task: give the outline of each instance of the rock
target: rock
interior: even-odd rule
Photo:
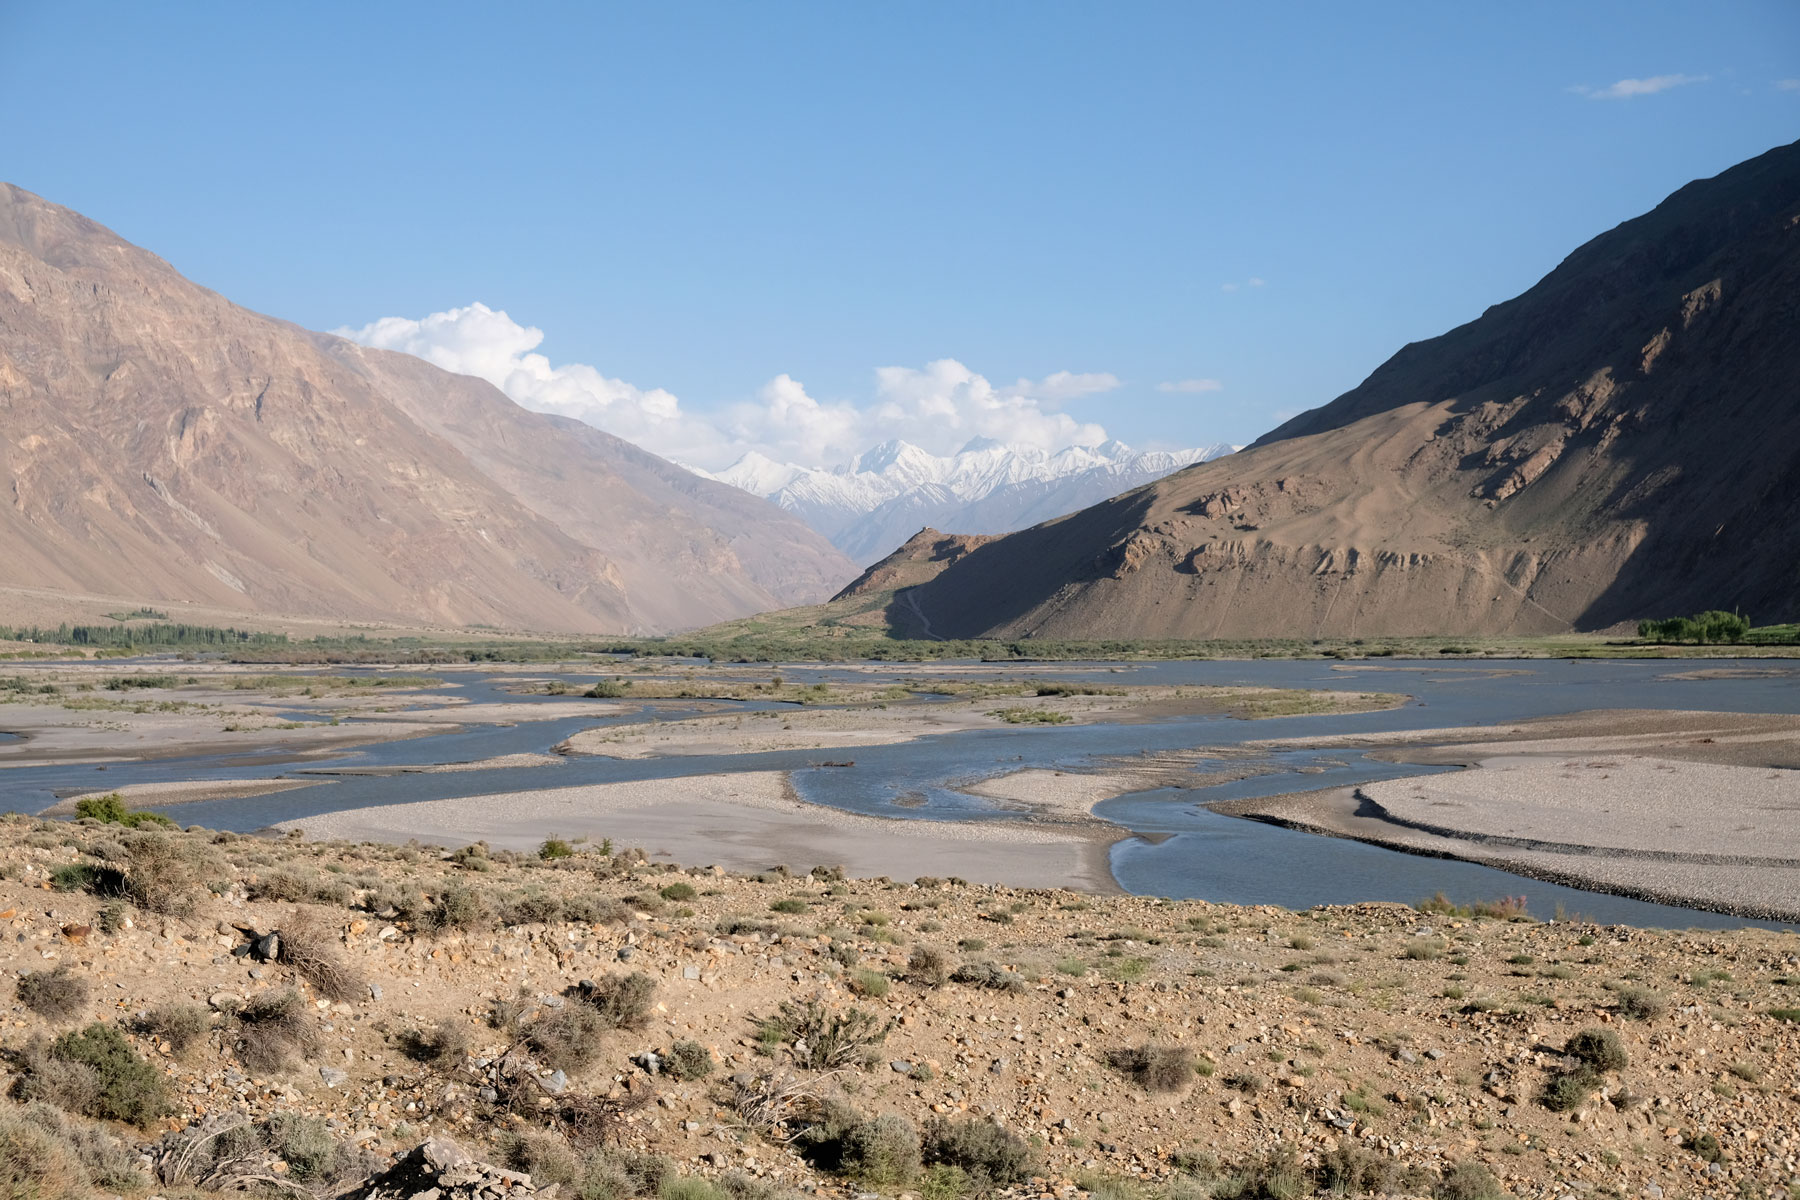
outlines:
[[[334,1088],[348,1080],[348,1074],[344,1070],[323,1065],[319,1070],[320,1077],[328,1088]]]
[[[244,1002],[243,997],[230,991],[222,991],[212,994],[209,998],[209,1005],[215,1010],[224,1012],[233,1011],[242,1006]]]
[[[382,997],[382,990],[380,985],[376,983],[371,983],[368,990],[372,1000],[379,1001]]]
[[[568,1086],[568,1078],[565,1072],[559,1069],[555,1071],[549,1076],[543,1079],[543,1087],[552,1094],[559,1095],[566,1091]]]
[[[694,966],[683,967],[682,975],[685,980],[695,981],[699,980],[701,972],[698,967]]]
[[[252,949],[255,956],[264,961],[274,961],[279,958],[281,946],[281,940],[278,932],[271,932],[258,939],[253,943]]]
[[[540,1192],[527,1175],[472,1159],[460,1146],[446,1137],[435,1136],[422,1143],[384,1172],[372,1178],[358,1194],[365,1200],[490,1200],[494,1198],[555,1194],[555,1186]]]
[[[633,947],[629,946],[624,946],[618,950],[616,956],[619,961],[624,962],[629,961],[635,952]]]

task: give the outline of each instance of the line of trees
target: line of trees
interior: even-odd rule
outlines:
[[[1641,640],[1663,643],[1696,642],[1700,644],[1741,642],[1752,628],[1748,619],[1736,613],[1712,610],[1689,617],[1679,617],[1639,622],[1638,635]]]
[[[289,641],[286,634],[251,631],[180,623],[161,623],[137,626],[109,625],[72,625],[64,623],[54,628],[0,626],[0,640],[107,648],[158,647],[213,647],[249,645],[284,645]]]

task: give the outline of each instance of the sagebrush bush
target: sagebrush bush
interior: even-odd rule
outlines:
[[[322,1118],[290,1112],[279,1112],[270,1117],[265,1132],[267,1143],[288,1166],[291,1178],[304,1183],[326,1182],[336,1175],[340,1159],[340,1148]]]
[[[1480,1162],[1466,1160],[1447,1170],[1432,1192],[1436,1200],[1504,1200],[1507,1194],[1492,1171]]]
[[[1564,1053],[1597,1071],[1603,1072],[1624,1070],[1629,1064],[1629,1055],[1619,1034],[1614,1030],[1602,1028],[1590,1028],[1577,1033],[1566,1041]]]
[[[126,842],[124,848],[125,879],[124,887],[127,898],[139,908],[159,914],[171,914],[184,911],[201,890],[195,857],[177,834],[155,833],[139,833]]]
[[[1009,992],[1023,992],[1027,985],[1025,979],[1020,975],[989,962],[970,962],[960,966],[950,975],[953,981],[967,985]]]
[[[548,1011],[526,1027],[525,1038],[528,1047],[550,1067],[572,1073],[592,1062],[600,1053],[602,1036],[612,1028],[593,1006],[582,1003],[572,1003]]]
[[[1636,985],[1626,985],[1618,988],[1615,994],[1617,1007],[1622,1015],[1638,1020],[1651,1020],[1662,1016],[1667,1010],[1667,1002],[1664,997],[1650,989]]]
[[[666,885],[658,891],[663,900],[674,902],[682,902],[694,899],[698,894],[696,890],[691,884],[680,881]]]
[[[641,971],[622,976],[608,976],[577,989],[576,994],[598,1014],[607,1029],[641,1029],[647,1025],[654,1009],[657,985],[655,978]]]
[[[678,1040],[671,1045],[664,1069],[672,1078],[682,1081],[704,1078],[714,1070],[714,1062],[708,1049],[698,1042],[690,1040]]]
[[[96,1023],[58,1037],[41,1057],[71,1070],[63,1077],[71,1082],[79,1076],[79,1091],[65,1091],[59,1098],[56,1074],[41,1069],[37,1071],[53,1084],[42,1097],[83,1115],[145,1126],[169,1111],[166,1083],[161,1072],[137,1054],[123,1034],[112,1026]]]
[[[485,906],[479,893],[473,889],[460,884],[447,885],[420,917],[419,923],[428,933],[449,930],[471,930],[481,927],[487,920]]]
[[[80,1120],[49,1104],[34,1102],[25,1106],[18,1115],[60,1141],[72,1151],[82,1171],[96,1188],[123,1192],[138,1191],[147,1185],[136,1151],[100,1125]],[[0,1182],[0,1195],[9,1195],[4,1182]]]
[[[922,1152],[919,1134],[910,1121],[895,1114],[883,1114],[854,1124],[844,1137],[841,1158],[842,1169],[855,1180],[869,1187],[898,1188],[910,1183],[920,1170]]]
[[[1602,1078],[1598,1072],[1585,1065],[1574,1070],[1557,1075],[1548,1082],[1540,1096],[1540,1102],[1549,1110],[1555,1112],[1567,1112],[1577,1108],[1602,1084]]]
[[[1130,1078],[1148,1091],[1175,1091],[1187,1085],[1195,1075],[1195,1064],[1193,1054],[1184,1048],[1152,1044],[1139,1047],[1115,1049],[1106,1054],[1108,1065]]]
[[[184,1055],[210,1030],[211,1020],[207,1009],[194,1004],[177,1002],[159,1006],[148,1013],[142,1023],[144,1032],[168,1042],[171,1052],[179,1057]]]
[[[10,1200],[88,1200],[93,1194],[92,1185],[70,1145],[14,1112],[0,1112],[0,1195]]]
[[[875,1047],[885,1040],[894,1023],[862,1009],[851,1007],[841,1011],[830,1010],[818,999],[802,1002],[782,1001],[775,1015],[758,1023],[758,1037],[766,1043],[790,1043],[797,1064],[806,1069],[822,1070],[865,1065]]]
[[[316,1023],[307,1012],[305,1002],[298,992],[290,989],[278,993],[266,992],[252,999],[235,1012],[238,1057],[245,1065],[255,1071],[274,1072],[287,1069],[295,1058],[306,1058],[316,1053],[320,1042],[320,1033]]]
[[[977,1190],[984,1191],[1024,1182],[1036,1169],[1036,1155],[1028,1144],[1009,1131],[988,1121],[972,1118],[954,1120],[936,1116],[928,1123],[921,1138],[922,1158],[926,1164],[952,1166],[965,1172]]]
[[[365,997],[367,985],[360,973],[347,965],[337,951],[339,937],[334,925],[328,925],[313,911],[296,909],[287,917],[279,931],[280,941],[279,962],[292,968],[322,998],[336,1002],[348,1002]]]
[[[74,1021],[86,1012],[89,996],[89,984],[66,964],[49,971],[34,971],[21,977],[16,985],[17,999],[34,1013],[52,1022],[63,1023]]]
[[[950,982],[953,969],[948,955],[941,950],[920,945],[912,951],[907,964],[907,978],[920,985],[933,988],[941,987]]]

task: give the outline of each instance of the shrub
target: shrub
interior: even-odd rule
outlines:
[[[909,957],[907,967],[907,978],[925,987],[938,988],[950,981],[952,973],[949,957],[942,950],[921,946],[915,948]]]
[[[288,1166],[291,1177],[303,1183],[328,1181],[336,1175],[340,1154],[340,1147],[330,1134],[323,1119],[290,1112],[278,1112],[269,1119],[264,1133],[268,1144]]]
[[[294,910],[279,931],[280,945],[278,961],[294,970],[322,998],[336,1002],[348,1002],[362,997],[366,992],[366,983],[358,973],[344,963],[336,951],[337,936],[334,928],[327,927],[316,915],[302,910]]]
[[[896,1188],[906,1185],[918,1174],[921,1166],[921,1145],[919,1136],[911,1122],[898,1115],[885,1114],[862,1121],[849,1130],[843,1141],[842,1165],[844,1172],[867,1187]]]
[[[142,1023],[144,1032],[167,1042],[175,1056],[183,1056],[209,1030],[211,1022],[207,1010],[197,1005],[182,1003],[170,1003],[151,1010]]]
[[[698,894],[695,888],[689,883],[679,881],[667,885],[659,890],[659,894],[664,900],[674,902],[682,902],[694,899]]]
[[[573,1184],[582,1177],[582,1163],[561,1137],[545,1131],[529,1130],[504,1135],[499,1143],[501,1161],[509,1168],[529,1174],[534,1185],[540,1189],[552,1185]]]
[[[177,823],[161,813],[129,809],[121,793],[116,792],[103,796],[85,798],[76,802],[75,813],[77,819],[94,819],[104,823],[117,824],[134,829],[149,825],[166,828],[175,828]]]
[[[85,1067],[92,1075],[94,1091],[76,1111],[90,1116],[144,1126],[169,1111],[165,1080],[160,1071],[142,1058],[116,1028],[96,1022],[83,1029],[62,1035],[50,1047],[47,1056],[60,1062]]]
[[[772,911],[790,915],[798,915],[808,912],[810,907],[805,900],[797,898],[785,898],[774,902],[770,906]]]
[[[1317,1187],[1339,1194],[1354,1195],[1396,1192],[1403,1173],[1398,1162],[1377,1151],[1350,1140],[1343,1140],[1334,1149],[1321,1154],[1314,1172]],[[1415,1189],[1405,1188],[1408,1195]]]
[[[803,1068],[822,1070],[864,1064],[875,1046],[884,1041],[893,1024],[859,1008],[851,1007],[840,1012],[829,1011],[818,999],[801,1002],[783,1001],[775,1015],[759,1023],[758,1036],[766,1042],[791,1043],[797,1063]]]
[[[538,849],[537,854],[540,860],[549,861],[573,857],[575,853],[573,846],[563,838],[553,836],[545,840]]]
[[[11,1200],[86,1200],[93,1195],[93,1189],[71,1146],[39,1125],[11,1112],[0,1113],[0,1194]]]
[[[1403,957],[1409,960],[1434,961],[1442,957],[1445,947],[1441,940],[1433,938],[1418,938],[1409,943],[1403,953]]]
[[[144,1188],[148,1182],[140,1169],[140,1160],[135,1150],[97,1124],[91,1124],[72,1117],[52,1105],[34,1102],[26,1106],[20,1114],[25,1121],[59,1141],[73,1153],[83,1175],[97,1188],[133,1193]],[[0,1195],[15,1196],[17,1191],[8,1191],[4,1175],[0,1172]],[[42,1196],[42,1191],[26,1191],[27,1195]]]
[[[922,1161],[928,1164],[955,1167],[965,1172],[974,1188],[981,1191],[1018,1184],[1027,1179],[1036,1168],[1035,1156],[1030,1146],[1014,1134],[990,1122],[974,1118],[953,1120],[937,1117],[928,1122],[921,1140]]]
[[[278,993],[267,992],[253,998],[236,1012],[237,1053],[241,1061],[253,1071],[274,1072],[286,1069],[296,1057],[305,1058],[316,1052],[320,1039],[318,1028],[306,1012],[306,1003],[296,990],[289,989]]]
[[[489,854],[489,849],[485,842],[475,842],[456,849],[448,856],[448,861],[464,869],[479,872],[487,872],[492,870],[493,864]]]
[[[61,1023],[72,1021],[85,1013],[89,997],[89,985],[66,964],[49,971],[35,971],[21,977],[16,986],[18,1000],[34,1013],[51,1021]]]
[[[1723,1154],[1722,1147],[1716,1136],[1710,1132],[1701,1132],[1697,1134],[1691,1134],[1683,1139],[1683,1147],[1689,1150],[1704,1161],[1714,1163],[1721,1161]]]
[[[453,929],[466,930],[477,928],[485,918],[484,908],[480,895],[472,889],[460,884],[448,885],[421,917],[420,924],[425,930],[433,932]]]
[[[125,891],[127,898],[140,908],[150,912],[168,914],[183,911],[200,889],[193,857],[173,834],[136,834],[125,846]]]
[[[587,1004],[575,1003],[551,1010],[526,1028],[526,1042],[529,1048],[552,1068],[573,1072],[589,1064],[599,1054],[601,1036],[611,1028],[596,1009]]]
[[[83,862],[60,865],[51,871],[49,881],[53,890],[66,893],[86,891],[98,894],[110,890],[106,885],[112,873],[97,864]]]
[[[1602,1082],[1601,1074],[1589,1067],[1583,1066],[1551,1078],[1540,1097],[1540,1102],[1552,1112],[1566,1112],[1578,1108]]]
[[[653,1009],[658,984],[653,977],[641,972],[623,976],[608,976],[577,988],[576,993],[598,1015],[606,1029],[641,1029],[648,1025]]]
[[[950,976],[953,981],[972,986],[1010,992],[1020,992],[1026,989],[1026,981],[1016,973],[1007,971],[991,962],[977,962],[960,965]]]
[[[1147,1045],[1139,1048],[1123,1048],[1110,1051],[1105,1057],[1108,1065],[1130,1078],[1148,1091],[1176,1091],[1189,1083],[1194,1076],[1195,1068],[1192,1053],[1182,1047]]]
[[[1219,1200],[1295,1200],[1312,1190],[1312,1186],[1298,1160],[1295,1150],[1290,1146],[1284,1146],[1272,1151],[1261,1159],[1240,1168],[1216,1187],[1213,1194]]]
[[[1622,1015],[1639,1020],[1651,1020],[1661,1016],[1667,1011],[1667,1000],[1652,990],[1636,985],[1621,986],[1616,993],[1617,1008]]]
[[[1624,1070],[1629,1064],[1629,1055],[1619,1034],[1615,1030],[1600,1028],[1589,1028],[1574,1035],[1565,1043],[1564,1054],[1597,1071],[1603,1072]]]
[[[435,1025],[406,1031],[399,1039],[401,1050],[414,1061],[441,1068],[459,1066],[470,1050],[470,1040],[466,1029],[459,1024],[440,1023]]]
[[[886,996],[890,987],[890,981],[884,973],[876,970],[862,968],[852,971],[849,982],[850,990],[859,996],[869,998],[881,998]]]
[[[506,902],[497,916],[498,924],[508,927],[530,924],[549,924],[562,920],[566,914],[566,907],[561,896],[534,889],[519,894]]]
[[[566,920],[588,924],[622,924],[630,920],[630,912],[623,903],[614,898],[587,893],[581,893],[563,900],[563,915]]]
[[[1477,1161],[1467,1160],[1455,1165],[1446,1172],[1433,1190],[1434,1200],[1504,1200],[1507,1194],[1491,1170]]]
[[[664,1068],[667,1074],[678,1081],[694,1080],[706,1077],[714,1070],[714,1063],[710,1053],[705,1046],[693,1040],[679,1040],[672,1043]]]

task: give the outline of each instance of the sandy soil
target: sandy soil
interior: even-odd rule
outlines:
[[[1454,740],[1428,747],[1403,744],[1433,737],[1463,739],[1476,730],[1441,730],[1390,738],[1397,758],[1415,762],[1471,764],[1464,771],[1217,805],[1223,811],[1415,852],[1472,860],[1530,877],[1651,900],[1778,920],[1800,920],[1800,770],[1800,720],[1741,714],[1604,712],[1507,727],[1485,742]]]
[[[756,871],[782,863],[800,869],[822,864],[841,865],[854,876],[958,876],[977,882],[1066,887],[1087,891],[1117,891],[1107,867],[1107,846],[1122,833],[997,822],[947,822],[881,819],[850,814],[794,800],[784,772],[745,772],[675,779],[623,782],[356,809],[304,818],[283,826],[304,830],[309,837],[398,842],[414,839],[453,846],[480,840],[501,848],[532,849],[548,836],[610,838],[618,846],[642,846],[654,859],[718,865],[728,870]]]
[[[193,802],[252,797],[311,786],[309,782],[297,780],[211,780],[145,783],[69,796],[35,815],[46,817],[72,816],[79,800],[114,794],[121,795],[129,807],[158,807]]]
[[[998,702],[988,700],[976,703],[958,701],[927,706],[910,704],[888,708],[809,708],[746,712],[626,726],[610,726],[577,733],[556,747],[561,752],[628,759],[662,756],[712,755],[840,748],[901,743],[928,736],[1001,723],[984,713]]]

